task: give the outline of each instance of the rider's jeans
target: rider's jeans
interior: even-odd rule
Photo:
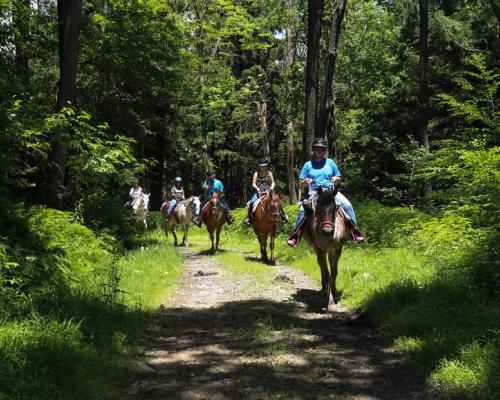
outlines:
[[[167,213],[169,215],[171,214],[174,208],[177,203],[177,200],[175,199],[171,199],[169,205],[169,207]]]
[[[338,191],[335,200],[336,204],[342,207],[347,213],[351,219],[354,224],[357,225],[356,217],[352,206],[348,199]],[[296,219],[294,229],[297,228],[304,218],[305,212],[302,204],[301,203]],[[312,198],[317,192],[310,191],[309,198]]]

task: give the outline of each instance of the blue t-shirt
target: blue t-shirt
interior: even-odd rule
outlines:
[[[208,187],[208,190],[205,199],[209,199],[212,193],[218,193],[224,190],[224,187],[221,181],[214,179],[210,185],[209,186],[208,180],[204,182],[202,187],[203,189]]]
[[[318,189],[320,187],[333,188],[333,184],[330,180],[331,178],[336,176],[340,176],[340,172],[335,162],[331,158],[326,158],[318,162],[313,160],[306,162],[303,167],[299,177],[301,179],[312,178],[314,182],[311,182],[311,189],[314,190]]]

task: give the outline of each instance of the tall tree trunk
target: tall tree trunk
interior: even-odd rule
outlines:
[[[77,68],[79,48],[79,39],[80,23],[82,8],[82,0],[57,0],[58,20],[59,58],[59,67],[60,75],[55,110],[57,112],[75,102]],[[64,188],[66,172],[67,154],[67,145],[65,137],[70,134],[67,132],[58,132],[52,141],[52,148],[48,158],[47,182],[47,200],[48,204],[54,207],[62,207],[62,202],[61,198]]]
[[[257,112],[262,139],[263,156],[269,160],[270,154],[270,147],[268,131],[267,116],[267,103],[262,94],[259,95],[260,99],[257,103]]]
[[[420,10],[420,51],[419,74],[420,87],[419,96],[419,116],[417,138],[418,142],[425,148],[428,153],[429,149],[428,130],[429,110],[428,69],[429,71],[428,57],[428,0],[419,0]],[[432,187],[430,183],[426,181],[425,188],[425,195],[426,197],[432,192]]]
[[[207,95],[205,89],[205,73],[204,69],[205,55],[205,47],[203,42],[205,33],[203,24],[206,8],[206,4],[203,0],[200,4],[196,1],[195,6],[196,17],[198,24],[198,42],[197,51],[200,62],[198,73],[199,77],[200,91],[200,123],[201,145],[202,168],[205,174],[208,170],[209,163],[208,156],[208,126],[207,115],[205,106],[207,103]]]
[[[308,0],[308,35],[307,46],[306,69],[306,87],[304,124],[302,156],[304,162],[309,159],[310,146],[315,135],[315,129],[317,113],[318,79],[318,70],[321,28],[321,20],[323,12],[324,0]]]
[[[24,84],[28,84],[30,79],[29,68],[28,53],[26,47],[29,40],[29,36],[31,12],[30,1],[28,0],[15,0],[13,3],[13,19],[14,31],[15,53],[15,59],[16,71],[18,76]]]
[[[286,134],[287,138],[286,159],[287,184],[289,196],[290,204],[296,204],[298,200],[297,197],[294,166],[295,162],[294,151],[293,123],[292,114],[287,105],[286,116]],[[289,74],[292,66],[294,57],[292,45],[292,32],[290,27],[285,28],[286,38],[286,53],[284,63],[285,74]],[[289,0],[289,7],[291,7],[291,1]]]
[[[290,204],[296,204],[298,200],[295,182],[294,163],[294,149],[293,126],[293,121],[288,121],[286,126],[287,134],[287,139],[286,162],[287,182]]]
[[[418,142],[428,150],[429,148],[428,134],[429,104],[428,77],[428,71],[429,67],[428,62],[428,0],[419,0],[420,6],[420,51],[419,74],[420,89],[419,94],[419,116],[417,138]]]
[[[150,187],[150,209],[158,210],[161,206],[162,199],[162,195],[161,191],[165,181],[164,177],[165,173],[164,169],[165,149],[166,145],[165,140],[165,136],[167,133],[160,132],[155,135],[154,140],[154,145],[152,149],[153,156],[156,162],[155,166],[148,172],[147,176]]]
[[[341,31],[341,27],[347,5],[347,0],[339,0],[337,5],[333,13],[330,29],[328,52],[325,69],[325,79],[324,90],[319,115],[318,128],[316,132],[316,137],[324,137],[328,139],[331,152],[335,148],[336,138],[336,130],[333,95],[333,89],[332,85],[336,62],[339,38]],[[327,127],[329,128],[327,132]]]

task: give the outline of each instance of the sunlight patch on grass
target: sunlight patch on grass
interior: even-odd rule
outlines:
[[[151,241],[150,245],[146,244],[138,249],[130,252],[123,258],[119,262],[119,266],[122,271],[120,285],[120,289],[124,291],[127,304],[140,306],[143,309],[153,309],[159,306],[164,297],[175,285],[183,267],[182,257],[176,252],[174,247],[166,244],[162,237],[162,231],[154,231],[147,236]]]

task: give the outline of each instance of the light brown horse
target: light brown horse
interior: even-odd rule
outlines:
[[[315,201],[314,214],[309,217],[304,233],[304,238],[316,252],[317,260],[321,270],[322,286],[322,292],[326,293],[327,307],[327,311],[334,311],[336,307],[335,300],[339,300],[336,296],[336,279],[338,271],[338,262],[342,252],[343,243],[349,238],[348,230],[346,226],[345,218],[342,211],[335,203],[336,189],[332,191],[319,189],[317,197]]]
[[[261,193],[260,196],[259,203],[256,208],[252,220],[252,227],[259,240],[261,257],[262,261],[266,262],[275,263],[274,245],[278,223],[283,221],[281,213],[281,200],[279,194],[272,191]],[[270,238],[270,244],[269,244],[271,256],[269,260],[267,253],[267,241],[269,236]]]
[[[225,222],[225,218],[224,211],[220,203],[219,193],[213,192],[209,201],[203,208],[202,215],[202,221],[206,226],[210,236],[212,246],[211,247],[211,253],[218,253],[219,248],[220,232]],[[214,233],[215,235],[215,246],[214,243]]]
[[[174,238],[174,246],[178,245],[177,236],[175,230],[177,223],[183,228],[184,235],[182,241],[181,246],[189,246],[188,237],[188,233],[191,222],[194,215],[198,215],[200,211],[200,201],[198,197],[192,196],[189,199],[179,201],[174,209],[170,218],[168,218],[167,211],[168,207],[161,207],[162,226],[168,239],[168,232],[170,231]]]

